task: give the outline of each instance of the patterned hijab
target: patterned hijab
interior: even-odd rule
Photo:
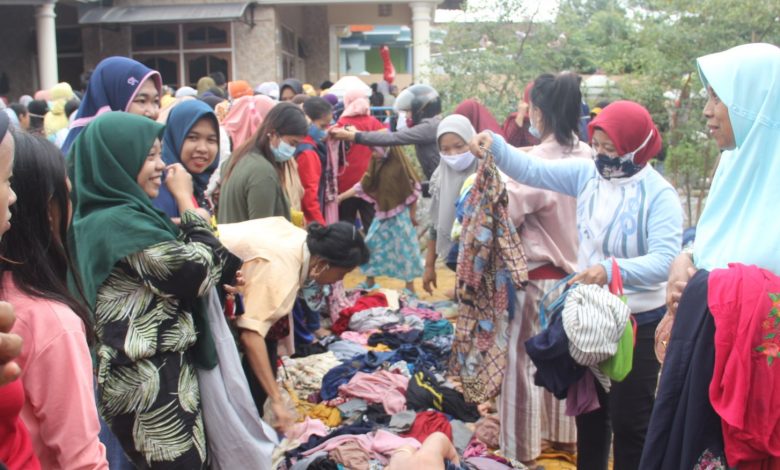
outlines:
[[[154,207],[151,200],[138,184],[136,178],[155,140],[162,136],[165,127],[145,117],[121,112],[108,112],[96,118],[75,141],[68,157],[70,161],[69,176],[73,184],[72,194],[73,210],[72,228],[69,234],[69,246],[76,259],[76,265],[82,280],[85,295],[91,307],[94,307],[98,290],[118,261],[151,245],[176,238],[178,230],[164,213]]]

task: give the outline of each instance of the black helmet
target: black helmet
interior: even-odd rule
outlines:
[[[418,84],[410,87],[402,91],[395,100],[395,110],[401,111],[411,112],[411,117],[414,124],[419,124],[423,119],[433,117],[439,115],[442,111],[441,100],[437,91],[431,86],[422,84]]]

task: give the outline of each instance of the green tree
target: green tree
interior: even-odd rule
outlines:
[[[523,7],[521,0],[510,0],[505,9],[506,15],[496,22],[452,25],[433,65],[441,74],[434,84],[441,90],[450,109],[464,98],[475,97],[492,109],[499,120],[515,106],[524,85],[540,73],[570,70],[584,75],[602,71],[615,78],[619,86],[615,97],[637,101],[649,110],[663,135],[668,159],[666,165],[667,175],[689,201],[688,208],[689,223],[696,223],[717,157],[717,150],[707,138],[701,113],[706,97],[696,66],[697,57],[749,42],[764,42],[780,44],[780,1],[769,0],[562,0],[555,22],[537,22],[532,12],[526,12],[529,21],[518,24],[510,21]]]

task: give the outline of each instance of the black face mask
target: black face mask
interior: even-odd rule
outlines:
[[[644,167],[633,164],[633,153],[618,157],[611,157],[605,154],[598,154],[595,158],[596,167],[600,175],[605,179],[620,178],[624,178],[632,176],[639,172]]]
[[[600,175],[607,180],[614,178],[626,178],[634,175],[644,168],[644,165],[636,165],[633,160],[635,155],[649,143],[653,135],[653,130],[651,130],[644,142],[634,151],[618,157],[611,157],[605,154],[599,154],[594,158],[597,169]]]

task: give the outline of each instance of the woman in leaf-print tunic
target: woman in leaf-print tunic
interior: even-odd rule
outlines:
[[[68,157],[74,197],[73,229],[70,240],[83,281],[84,294],[94,309],[98,341],[97,354],[99,410],[137,468],[172,469],[205,469],[207,449],[194,361],[195,343],[201,339],[196,331],[194,316],[200,297],[219,282],[224,260],[230,255],[214,237],[208,224],[194,213],[191,177],[181,165],[169,167],[165,183],[180,205],[182,223],[178,228],[150,203],[159,188],[164,165],[161,159],[159,137],[163,128],[150,120],[123,113],[108,113],[94,120],[76,141]]]

